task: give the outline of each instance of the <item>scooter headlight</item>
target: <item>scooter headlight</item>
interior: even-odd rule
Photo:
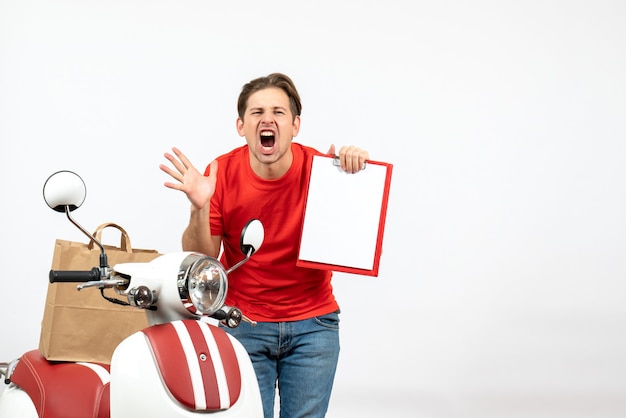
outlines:
[[[214,258],[198,254],[190,254],[184,261],[179,274],[178,285],[181,299],[187,309],[194,314],[211,315],[221,308],[224,304],[227,292],[227,277],[226,272],[222,264]]]

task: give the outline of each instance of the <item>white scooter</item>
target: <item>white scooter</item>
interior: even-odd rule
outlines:
[[[0,364],[0,374],[7,385],[0,398],[0,418],[63,418],[192,417],[205,416],[213,418],[232,417],[263,417],[262,402],[255,373],[249,357],[241,343],[211,322],[220,322],[227,327],[237,327],[242,320],[252,322],[236,308],[224,305],[228,284],[227,275],[249,259],[262,243],[265,233],[259,220],[251,220],[243,230],[241,237],[242,261],[228,270],[215,258],[191,252],[165,254],[147,263],[126,263],[108,267],[104,247],[71,217],[70,213],[83,203],[86,193],[84,182],[74,172],[60,171],[49,177],[44,186],[44,197],[48,206],[59,212],[65,212],[69,220],[101,248],[100,266],[88,271],[50,271],[50,282],[80,282],[76,289],[99,288],[112,288],[131,305],[145,310],[149,324],[147,328],[128,337],[115,348],[110,366],[92,363],[48,362],[38,350],[29,351],[16,360]],[[201,317],[211,317],[215,320],[203,321]]]

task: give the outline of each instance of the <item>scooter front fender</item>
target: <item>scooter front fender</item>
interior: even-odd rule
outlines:
[[[249,356],[240,342],[222,330],[193,319],[154,326],[129,336],[115,349],[111,363],[111,382],[110,386],[111,418],[125,418],[130,416],[163,417],[169,418],[178,417],[191,418],[209,415],[216,418],[255,418],[264,416],[257,379]],[[203,407],[191,407],[181,400],[180,392],[182,387],[189,387],[184,393],[194,399],[196,405],[202,403]],[[217,346],[230,346],[233,351],[230,358],[223,357]],[[216,399],[222,406],[210,411],[206,408]],[[168,364],[184,364],[177,370],[168,369]],[[151,340],[157,327],[161,339]],[[216,392],[204,393],[216,382]],[[193,336],[185,334],[187,329],[198,330]],[[168,387],[168,383],[172,377],[181,379]],[[211,373],[202,372],[202,367],[214,369]],[[236,376],[230,374],[236,362]],[[157,358],[161,358],[164,363],[158,363]],[[232,381],[238,382],[235,386],[231,386]],[[175,327],[180,334],[173,333]]]

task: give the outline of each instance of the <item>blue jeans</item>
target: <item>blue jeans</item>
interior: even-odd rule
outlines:
[[[236,329],[223,328],[241,342],[249,354],[253,364],[261,392],[265,418],[274,418],[275,387],[278,387],[280,400],[280,418],[323,418],[327,411],[333,384],[340,349],[339,338],[339,316],[337,312],[305,320],[290,322],[260,322],[254,327],[243,321]]]

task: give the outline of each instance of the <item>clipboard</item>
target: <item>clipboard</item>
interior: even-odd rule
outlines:
[[[365,169],[353,174],[345,172],[340,168],[337,157],[317,155],[313,158],[306,198],[304,218],[297,266],[329,270],[371,276],[378,276],[392,171],[392,164],[367,160]]]

